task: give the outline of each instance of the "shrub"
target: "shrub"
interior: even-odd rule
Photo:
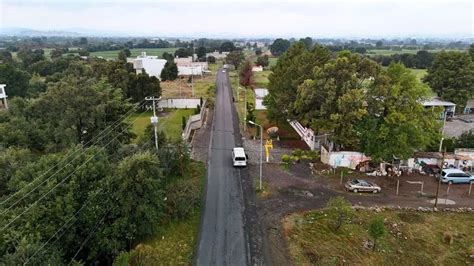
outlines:
[[[281,158],[284,163],[290,163],[291,159],[290,155],[283,154]]]
[[[382,218],[378,217],[372,220],[369,225],[368,232],[370,236],[373,240],[374,241],[373,250],[377,249],[376,248],[376,241],[386,233],[386,230],[384,226],[384,222]]]
[[[353,213],[353,211],[350,204],[349,204],[343,197],[340,196],[336,197],[331,197],[326,206],[327,208],[328,217],[334,221],[334,229],[335,231],[339,231],[346,221],[349,220]]]
[[[169,184],[168,189],[166,193],[166,204],[165,208],[167,216],[171,219],[183,219],[189,217],[200,206],[201,202],[201,187],[199,183],[200,182],[198,178],[180,178],[174,182]]]

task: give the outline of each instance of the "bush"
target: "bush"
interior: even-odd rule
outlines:
[[[188,217],[193,214],[196,209],[200,207],[201,201],[201,188],[198,178],[181,178],[172,183],[169,184],[167,193],[166,194],[166,204],[165,208],[166,214],[170,219],[183,219]]]
[[[289,155],[285,155],[287,154],[283,155],[282,156],[281,158],[284,163],[290,163],[291,159],[291,156]]]

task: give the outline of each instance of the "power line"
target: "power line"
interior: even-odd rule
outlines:
[[[97,153],[93,155],[78,167],[65,178],[55,185],[54,187],[44,194],[21,213],[18,215],[12,220],[0,229],[0,232],[2,232],[10,225],[20,217],[34,206],[45,197],[68,179],[79,169],[85,165],[96,156],[99,152],[97,152]],[[119,135],[123,133],[127,129],[135,123],[140,117],[140,114],[134,121],[120,132]],[[118,137],[118,135],[114,137],[103,147],[106,147],[114,140]],[[143,111],[142,114],[144,113]]]
[[[84,240],[75,254],[71,260],[69,264],[70,266],[74,260],[79,253],[82,249],[84,246],[89,240],[98,228],[100,223],[104,220],[107,214],[108,213],[105,213],[100,220],[97,221],[93,229],[90,230],[88,235],[86,239]]]
[[[71,153],[63,158],[62,160],[51,167],[45,172],[31,182],[24,186],[22,188],[11,195],[6,199],[0,203],[0,206],[4,204],[17,195],[24,189],[34,183],[35,181],[44,176],[57,166],[62,163],[69,159],[69,157],[73,155],[78,150],[76,150]],[[100,136],[112,126],[117,123],[108,133],[104,135],[99,139],[96,140],[91,146],[95,145],[107,135],[111,133],[113,129],[119,126],[121,121],[122,122],[126,119],[122,119],[126,116],[126,118],[132,115],[135,110],[132,108],[125,114],[121,118],[117,120],[106,128],[100,133],[82,146],[86,146],[92,142],[96,138]],[[50,178],[62,170],[73,161],[90,149],[91,147],[84,150],[62,167],[55,172]],[[44,184],[49,178],[42,182],[26,195],[21,198],[12,204],[6,211],[7,211],[13,206],[14,206],[26,197],[30,193],[35,190],[40,186]],[[140,105],[135,107],[140,108],[147,102],[143,101]],[[4,211],[2,215],[6,212]]]
[[[73,223],[70,224],[68,223],[74,218],[83,210],[86,205],[92,201],[92,198],[94,198],[101,193],[97,193],[96,195],[88,199],[86,203],[72,216],[50,237],[35,253],[26,260],[25,265],[33,258],[50,242],[59,232],[63,230],[64,227],[68,224],[67,228],[65,229],[68,229]],[[60,235],[62,236],[64,233]],[[56,242],[58,238],[59,239],[58,237],[56,240]]]

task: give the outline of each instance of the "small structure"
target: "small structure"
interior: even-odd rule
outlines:
[[[200,66],[178,66],[178,76],[202,76],[203,74],[203,68]]]
[[[0,107],[3,108],[8,109],[7,97],[8,97],[5,90],[6,84],[0,84],[0,98],[1,102],[0,103]]]
[[[265,110],[267,109],[263,102],[265,96],[268,95],[268,90],[264,88],[257,88],[254,90],[255,96],[255,110]]]
[[[439,97],[433,97],[432,99],[423,102],[422,105],[426,108],[443,107],[444,111],[441,118],[444,119],[444,114],[446,114],[446,118],[453,118],[455,113],[456,104],[449,102],[440,100]]]
[[[464,111],[464,114],[470,114],[474,113],[474,99],[471,99],[467,101]]]
[[[263,71],[263,67],[261,66],[256,65],[258,66],[253,66],[252,68],[252,72],[262,72]]]
[[[333,147],[333,145],[328,139],[329,134],[318,135],[310,128],[309,127],[305,127],[295,120],[288,120],[289,123],[295,130],[300,136],[302,139],[308,146],[311,150],[318,150],[323,146],[321,145],[326,145],[328,146],[328,150],[331,151]]]
[[[146,52],[142,52],[142,54],[135,59],[133,61],[133,66],[136,71],[137,74],[142,74],[140,73],[146,72],[149,76],[153,76],[158,78],[161,79],[160,76],[163,69],[167,61],[168,60],[162,59],[158,59],[158,57],[156,56],[148,56],[147,57]]]
[[[210,56],[212,56],[216,59],[218,60],[221,59],[225,59],[226,57],[229,53],[230,52],[223,52],[215,51],[211,53],[206,53],[206,58]]]

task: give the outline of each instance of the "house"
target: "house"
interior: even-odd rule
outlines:
[[[8,97],[5,90],[6,84],[0,84],[0,108],[3,108],[8,109],[7,97]]]
[[[434,109],[436,107],[443,107],[445,111],[441,114],[443,119],[444,119],[444,114],[446,114],[446,118],[453,118],[455,113],[456,104],[449,102],[440,100],[440,98],[436,97],[434,97],[429,100],[422,102],[422,105],[426,108],[430,108]]]
[[[253,66],[252,68],[252,72],[262,72],[263,71],[263,67],[261,66]]]
[[[470,114],[474,113],[474,99],[471,99],[467,101],[464,111],[464,114]]]
[[[160,76],[163,69],[167,61],[168,60],[162,59],[158,59],[158,57],[156,56],[148,56],[147,57],[146,52],[142,52],[142,54],[135,59],[133,61],[133,66],[136,71],[137,75],[138,74],[145,72],[146,73],[150,76],[152,76],[156,77],[160,79]]]
[[[221,59],[225,59],[226,57],[229,53],[230,52],[223,52],[215,51],[211,53],[206,53],[206,58],[210,56],[212,56],[216,59],[218,60]]]
[[[254,90],[255,98],[255,110],[265,110],[267,109],[263,102],[265,96],[268,95],[268,90],[264,88],[257,88]]]

